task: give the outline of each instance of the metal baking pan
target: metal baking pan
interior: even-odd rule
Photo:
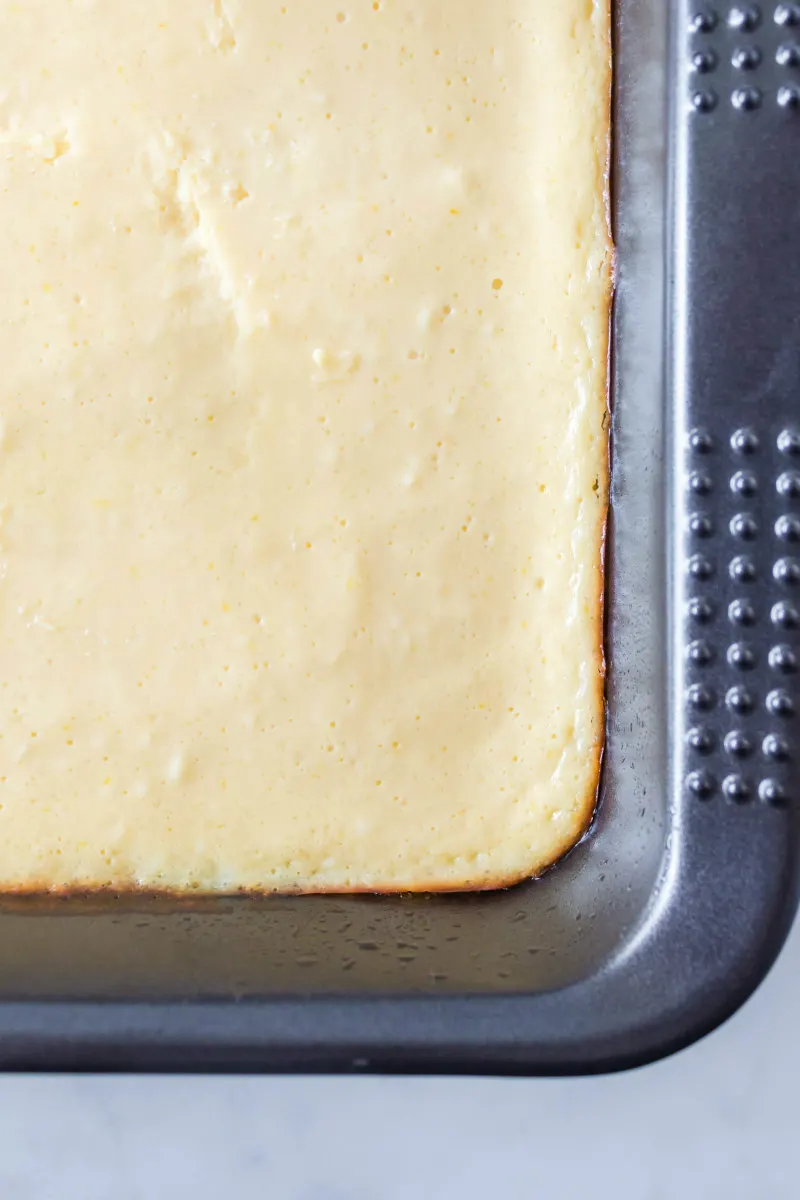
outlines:
[[[458,1071],[525,1073],[598,1072],[642,1063],[690,1043],[735,1011],[766,973],[791,924],[797,899],[800,730],[797,723],[800,586],[800,281],[794,254],[800,199],[800,8],[795,4],[697,7],[682,0],[617,0],[615,16],[614,205],[618,268],[613,345],[613,490],[607,575],[608,739],[599,812],[592,832],[566,860],[540,880],[495,894],[384,897],[332,896],[200,900],[5,900],[0,911],[0,1064],[7,1068]]]

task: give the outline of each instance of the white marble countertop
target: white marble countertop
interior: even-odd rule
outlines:
[[[392,1078],[0,1077],[0,1200],[184,1200],[407,1200],[411,1197],[472,1200],[522,1196],[590,1197],[601,1200],[788,1200],[800,1194],[795,1178],[795,1081],[800,1073],[800,1045],[796,1017],[800,995],[800,924],[768,980],[744,1009],[704,1042],[665,1062],[626,1075],[584,1080],[508,1080]]]

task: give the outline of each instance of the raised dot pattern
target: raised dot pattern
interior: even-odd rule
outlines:
[[[690,429],[687,439],[685,617],[686,791],[704,802],[719,796],[736,807],[758,801],[773,808],[795,799],[787,785],[795,754],[790,734],[797,707],[800,660],[800,478],[794,485],[800,463],[800,429],[782,428],[768,435],[745,426],[733,430],[726,443],[700,428]]]
[[[714,6],[698,6],[689,19],[689,65],[691,106],[698,115],[714,112],[726,90],[732,110],[744,114],[755,113],[769,103],[786,112],[800,111],[800,3],[780,3],[770,7],[742,3]],[[730,74],[725,63],[730,63]]]

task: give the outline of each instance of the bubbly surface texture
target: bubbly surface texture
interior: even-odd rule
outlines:
[[[606,208],[610,56],[607,0],[71,0],[0,0],[0,214],[3,254],[0,324],[0,887],[309,890],[492,887],[538,873],[582,835],[593,809],[603,740],[602,549],[607,500],[606,378],[611,256]]]

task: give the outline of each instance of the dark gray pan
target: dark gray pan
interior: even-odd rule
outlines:
[[[800,92],[793,91],[800,8],[772,5],[697,11],[683,0],[619,0],[616,6],[614,206],[619,275],[614,325],[613,503],[608,591],[609,733],[600,811],[592,834],[546,878],[503,893],[444,897],[314,897],[198,901],[5,901],[0,910],[0,1064],[8,1068],[453,1071],[528,1073],[596,1072],[642,1063],[689,1043],[736,1010],[768,970],[793,919],[797,896],[800,733],[796,719],[800,528]]]

